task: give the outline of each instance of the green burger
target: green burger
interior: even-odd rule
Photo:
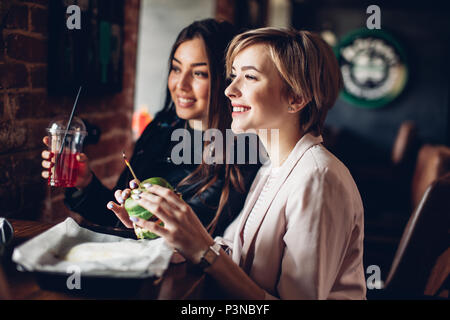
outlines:
[[[137,217],[141,219],[153,221],[158,222],[159,220],[159,225],[164,226],[164,223],[146,209],[140,206],[136,201],[130,197],[126,199],[124,206],[130,216]],[[144,185],[147,184],[157,185],[173,190],[175,189],[164,178],[158,177],[152,177],[141,182],[138,188],[132,190],[132,193],[136,193],[140,192],[135,190],[145,191]],[[146,229],[138,227],[137,225],[133,224],[136,235],[138,239],[154,239],[160,237]]]

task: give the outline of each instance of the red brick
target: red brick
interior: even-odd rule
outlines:
[[[14,125],[10,120],[0,121],[0,153],[8,152],[9,151],[16,150],[24,146],[26,141],[26,129],[22,127]]]
[[[0,64],[0,73],[2,76],[0,79],[0,89],[23,88],[28,87],[28,73],[27,69],[24,64],[11,64]]]
[[[98,112],[101,111],[107,111],[108,109],[105,105],[105,98],[104,96],[100,96],[86,97],[82,92],[79,99],[77,107],[77,112],[80,114],[90,113],[94,111],[94,110]],[[76,92],[74,92],[72,96],[73,101],[74,100],[76,96]]]
[[[34,67],[30,69],[31,79],[31,84],[32,88],[46,88],[47,86],[47,67]]]
[[[26,131],[26,138],[24,148],[25,150],[40,149],[46,148],[42,141],[43,137],[48,134],[47,133],[46,129],[51,121],[47,119],[33,119],[23,124]]]
[[[6,156],[0,158],[0,164],[2,169],[0,175],[0,197],[2,199],[2,213],[14,212],[14,217],[27,217],[31,218],[30,212],[36,215],[40,212],[36,205],[44,197],[43,188],[45,181],[40,176],[40,161],[38,151],[33,152],[21,152]]]
[[[41,5],[48,6],[49,2],[49,0],[21,0],[19,1],[33,4],[37,4]]]
[[[21,93],[17,94],[10,94],[9,97],[10,97],[11,109],[14,118],[21,120],[24,119],[34,118],[45,117],[46,115],[51,116],[48,111],[49,111],[48,104],[45,93]]]
[[[101,141],[95,145],[89,145],[84,148],[85,152],[91,160],[100,159],[112,155],[118,154],[122,154],[122,150],[126,148],[130,140],[130,135],[122,134],[124,135],[117,135],[106,139]]]
[[[7,99],[3,96],[5,95],[0,95],[0,119],[3,119],[5,115],[6,112],[5,111],[6,106],[5,99]]]
[[[45,147],[42,142],[42,137],[46,134],[45,129],[53,117],[59,114],[69,114],[76,94],[64,97],[48,97],[45,92],[33,92],[21,89],[21,93],[0,91],[0,169],[0,213],[28,219],[44,218],[48,221],[58,221],[76,215],[65,207],[61,195],[64,190],[47,187],[45,180],[40,178],[40,153]],[[109,161],[99,161],[97,167],[108,182],[112,181],[111,177],[116,177],[125,167],[120,156],[123,149],[130,151],[131,141],[130,118],[128,114],[132,111],[133,105],[135,66],[138,24],[139,0],[126,0],[125,5],[124,63],[126,72],[124,82],[126,90],[114,95],[104,95],[94,98],[88,94],[80,96],[78,114],[104,129],[103,137],[107,137],[94,146],[86,146],[86,151],[93,160],[101,160],[108,156]],[[9,20],[9,30],[3,33],[4,45],[0,52],[0,65],[13,60],[13,65],[1,69],[0,84],[15,89],[20,88],[20,83],[26,82],[25,88],[45,88],[47,84],[47,44],[45,23],[49,0],[24,1],[18,0],[15,5],[22,8],[20,13],[23,17],[27,7],[27,19]],[[26,61],[27,76],[23,77],[23,68],[14,64]],[[7,70],[15,70],[13,78],[2,79]],[[8,201],[6,212],[3,206],[4,201]],[[108,116],[102,117],[98,115],[106,111]],[[33,31],[31,35],[19,30]],[[97,117],[89,117],[93,112]]]
[[[30,8],[31,20],[30,31],[47,34],[48,30],[48,10],[46,9],[39,8],[35,7],[37,8]]]
[[[3,117],[0,117],[0,121],[2,118],[6,120],[8,119],[12,119],[10,109],[10,107],[9,107],[11,103],[9,98],[8,94],[5,93],[3,97],[4,107],[3,113],[4,111]]]
[[[18,29],[27,30],[28,28],[28,7],[23,5],[15,5],[11,7],[11,8],[6,21],[6,29]]]
[[[19,177],[22,183],[40,183],[44,180],[41,176],[42,167],[41,166],[41,150],[35,150],[29,152],[14,154],[12,157],[14,165],[14,176]],[[42,143],[42,151],[45,147]]]
[[[48,105],[46,106],[48,116],[52,118],[55,117],[63,115],[68,116],[70,115],[71,110],[73,106],[73,99],[68,97],[58,96],[47,96]],[[78,111],[77,109],[77,113],[78,115]]]
[[[12,166],[12,159],[10,155],[6,155],[4,156],[0,156],[0,169],[1,167],[0,174],[0,185],[4,185],[10,182],[11,179],[13,175]]]
[[[13,151],[16,152],[21,152],[31,150],[42,149],[44,146],[42,139],[46,134],[46,128],[51,120],[45,119],[32,119],[34,120],[22,121],[6,121],[0,122],[0,154]]]
[[[45,92],[39,93],[31,93],[10,93],[9,95],[11,113],[15,119],[20,120],[46,118],[50,119],[59,115],[66,115],[70,114],[70,108],[66,102],[65,104],[63,98],[50,97],[49,98]]]
[[[115,129],[122,129],[126,131],[129,130],[131,133],[131,120],[121,114],[112,114],[114,115],[103,116],[105,117],[91,119],[87,118],[91,123],[99,127],[103,135]]]
[[[132,110],[133,106],[133,99],[129,97],[122,92],[118,94],[111,95],[107,95],[95,96],[92,91],[92,96],[87,96],[82,93],[80,97],[79,103],[76,111],[80,114],[90,113],[94,111],[97,112],[110,112],[113,108],[113,110],[118,112],[124,110]],[[75,99],[76,93],[75,91],[73,95],[73,100]]]
[[[6,39],[7,46],[6,53],[8,57],[15,59],[27,62],[43,62],[41,63],[47,62],[47,41],[43,39],[38,39],[20,34],[9,34]]]
[[[216,7],[215,18],[220,21],[227,21],[232,23],[234,22],[235,6],[235,0],[216,0]]]

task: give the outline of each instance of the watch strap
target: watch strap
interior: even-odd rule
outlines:
[[[215,244],[209,247],[208,248],[204,253],[201,258],[200,263],[199,261],[198,266],[202,269],[208,268],[208,267],[212,265],[220,254],[220,248],[221,248],[220,244],[216,243]]]

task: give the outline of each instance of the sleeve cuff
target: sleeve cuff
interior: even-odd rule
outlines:
[[[214,238],[215,243],[218,243],[222,248],[228,256],[232,256],[232,242],[230,241],[228,241],[223,238],[219,236]]]

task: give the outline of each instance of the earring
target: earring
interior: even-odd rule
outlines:
[[[294,111],[294,108],[290,107],[288,107],[288,111]]]

